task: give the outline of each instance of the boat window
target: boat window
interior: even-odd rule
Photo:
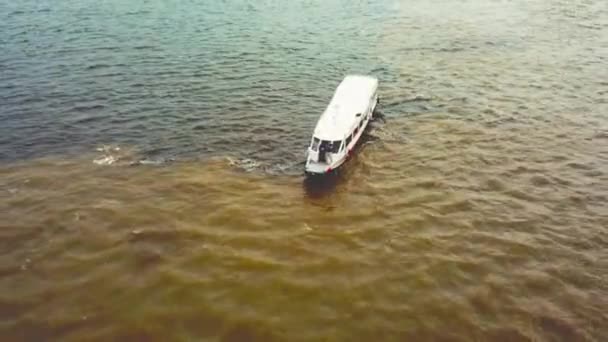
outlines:
[[[356,135],[358,133],[359,127],[357,126],[356,125],[353,135]]]
[[[313,151],[317,151],[317,150],[319,143],[320,140],[317,138],[313,137],[312,147],[311,145],[311,147]]]
[[[340,151],[340,147],[342,143],[342,141],[333,141],[332,144],[331,153],[338,153]]]
[[[331,145],[330,147],[331,142],[329,141],[324,140],[322,141],[321,141],[319,149],[321,150],[319,151],[324,151],[324,152],[332,150],[331,149]]]
[[[348,146],[350,143],[352,139],[352,136],[349,135],[346,140],[346,145]]]

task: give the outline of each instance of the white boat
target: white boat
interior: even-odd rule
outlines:
[[[378,81],[375,77],[356,75],[350,75],[345,77],[337,88],[333,97],[317,123],[308,150],[305,170],[307,174],[323,174],[330,173],[340,167],[347,159],[371,119],[378,102]]]

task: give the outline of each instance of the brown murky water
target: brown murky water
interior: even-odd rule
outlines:
[[[38,73],[4,56],[2,67],[13,70],[14,84],[1,89],[4,100],[0,173],[0,335],[4,341],[81,340],[355,341],[604,341],[608,335],[608,35],[608,10],[604,1],[443,2],[421,6],[407,1],[383,3],[373,1],[355,6],[347,17],[339,16],[346,3],[287,5],[269,2],[229,5],[216,15],[227,16],[230,9],[250,21],[257,19],[277,27],[275,42],[295,45],[282,64],[263,68],[277,82],[269,90],[258,84],[245,91],[238,85],[250,79],[226,80],[210,90],[190,89],[164,99],[154,92],[172,90],[182,76],[174,73],[153,86],[145,105],[120,96],[99,97],[95,106],[75,109],[35,85]],[[303,152],[316,118],[343,72],[355,69],[380,74],[385,120],[374,122],[359,150],[340,175],[322,182],[307,182],[301,175]],[[215,65],[227,77],[244,72],[261,79],[248,56],[227,55],[252,69],[233,69],[235,64]],[[235,23],[223,32],[231,45],[259,36]],[[166,9],[169,16],[192,16],[206,9],[201,4]],[[75,89],[82,77],[103,77],[95,67],[68,77],[65,87]],[[349,58],[349,48],[374,40],[362,56]],[[316,25],[333,17],[337,22],[332,36]],[[312,47],[330,43],[337,50],[316,56]],[[114,81],[110,87],[137,94],[129,83]],[[58,121],[36,114],[45,105]],[[132,15],[142,20],[157,14],[154,10]],[[42,96],[35,102],[22,97],[31,91]],[[286,47],[265,51],[275,59]],[[219,122],[209,115],[215,110],[225,113]],[[85,90],[110,91],[101,83]],[[27,11],[13,15],[17,17],[42,15]],[[173,25],[156,27],[162,36]],[[341,57],[347,61],[346,71],[337,65]],[[290,86],[302,95],[288,97]],[[200,115],[187,110],[201,105]],[[43,14],[62,16],[59,9]],[[371,26],[352,31],[361,22]],[[133,116],[114,113],[123,109]]]

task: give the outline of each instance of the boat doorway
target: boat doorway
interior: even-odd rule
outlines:
[[[327,163],[327,153],[331,151],[330,141],[324,141],[326,140],[322,141],[319,147],[318,160],[318,162],[323,163]]]

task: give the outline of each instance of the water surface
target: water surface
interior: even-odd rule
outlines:
[[[605,1],[479,1],[444,0],[426,4],[410,1],[218,1],[205,3],[166,1],[44,1],[0,2],[0,335],[5,340],[131,340],[308,341],[312,340],[479,341],[603,341],[608,334],[608,207],[608,8]],[[321,184],[309,184],[302,176],[304,153],[315,123],[342,77],[352,72],[379,76],[384,119],[372,123],[358,152],[338,177]]]

